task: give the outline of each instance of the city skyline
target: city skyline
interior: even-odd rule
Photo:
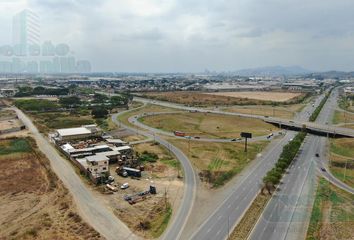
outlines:
[[[127,1],[97,0],[86,1],[78,0],[72,1],[15,0],[0,2],[0,27],[5,30],[0,32],[0,46],[11,41],[10,24],[12,16],[22,9],[28,8],[38,13],[42,22],[41,35],[43,39],[55,39],[59,42],[69,43],[76,55],[89,60],[94,67],[93,71],[142,72],[201,72],[207,69],[211,71],[231,71],[247,68],[281,65],[289,66],[296,65],[315,71],[340,70],[349,71],[354,70],[354,27],[354,18],[350,12],[354,5],[353,1],[345,0],[338,2],[328,0],[322,1],[263,1],[258,0],[237,2],[231,1],[207,1],[177,1],[173,0]]]
[[[0,73],[40,73],[44,74],[51,73],[86,73],[91,72],[91,65],[89,61],[85,60],[76,60],[74,52],[71,50],[69,45],[64,43],[54,44],[52,42],[47,40],[43,42],[41,41],[40,32],[41,25],[39,20],[39,16],[34,12],[28,9],[24,9],[13,16],[12,21],[12,45],[8,44],[0,46]]]

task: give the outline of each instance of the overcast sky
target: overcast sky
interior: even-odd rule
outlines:
[[[28,8],[40,15],[42,41],[51,40],[57,43],[64,42],[69,44],[78,58],[90,60],[94,71],[143,72],[197,72],[205,69],[221,71],[237,70],[244,68],[278,65],[298,65],[313,70],[354,70],[354,0],[348,0],[0,0],[0,45],[11,43],[11,26],[12,16],[24,8]]]

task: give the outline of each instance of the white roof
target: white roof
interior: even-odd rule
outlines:
[[[122,143],[122,144],[126,143],[126,142],[120,139],[107,139],[105,140],[109,143]]]
[[[119,151],[125,150],[129,150],[132,148],[129,146],[119,146],[121,147],[116,147],[112,149]]]
[[[80,127],[76,128],[72,128],[58,129],[57,131],[59,135],[64,136],[80,135],[87,134],[91,134],[91,131],[88,129],[83,127]]]
[[[97,155],[110,156],[120,155],[120,152],[118,151],[109,151],[105,152],[101,152],[95,154]]]
[[[86,157],[86,160],[90,162],[96,162],[103,161],[107,161],[109,160],[106,156],[102,155],[94,155]]]
[[[74,149],[74,147],[68,143],[61,146],[61,147],[65,152],[69,152],[70,150]]]

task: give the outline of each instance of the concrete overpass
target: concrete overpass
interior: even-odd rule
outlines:
[[[318,135],[334,137],[345,137],[354,138],[354,131],[353,129],[343,128],[335,126],[325,125],[327,124],[321,124],[313,122],[307,122],[291,120],[287,120],[278,118],[272,118],[268,117],[270,118],[262,118],[265,122],[273,124],[281,128],[289,129],[298,131],[304,129],[306,129],[307,132]]]

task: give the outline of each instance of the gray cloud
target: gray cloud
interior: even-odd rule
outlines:
[[[28,7],[35,11],[41,16],[43,40],[48,39],[58,42],[68,42],[78,55],[90,58],[96,71],[199,71],[207,68],[213,70],[228,70],[269,65],[299,65],[316,70],[334,69],[351,70],[354,65],[354,17],[352,13],[354,1],[350,0],[334,1],[330,0],[207,0],[78,0],[15,0],[4,2],[0,10],[1,29],[9,29],[4,24],[10,24],[12,15],[23,8]],[[0,39],[10,39],[8,31],[0,30]]]

